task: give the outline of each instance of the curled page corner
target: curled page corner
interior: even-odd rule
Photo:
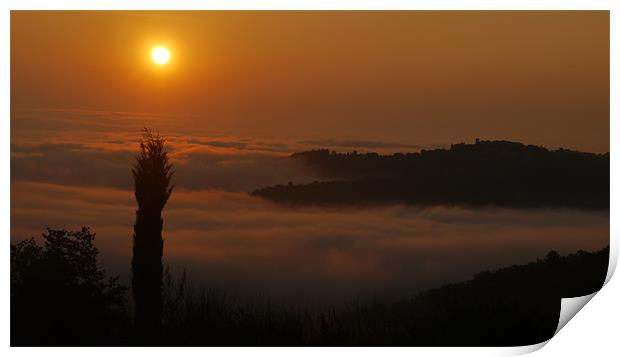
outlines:
[[[559,320],[557,328],[554,335],[558,333],[568,322],[572,318],[595,296],[597,292],[591,294],[578,297],[568,298],[563,298],[561,301],[561,307]]]
[[[617,265],[619,252],[618,251],[618,247],[616,243],[612,238],[610,241],[609,258],[608,269],[605,281],[603,285],[603,286],[607,284],[613,275],[615,271]]]
[[[561,306],[558,324],[554,336],[596,295],[598,291],[591,294],[572,298],[561,298]],[[544,347],[551,339],[535,344],[511,348],[506,354],[511,356],[528,354],[536,351]]]
[[[515,347],[508,349],[504,355],[509,356],[515,356],[528,354],[536,351],[540,349],[545,346],[548,342],[550,340],[548,340],[535,344],[516,347]]]
[[[618,254],[617,246],[615,247],[612,240],[610,243],[610,252],[607,275],[602,287],[599,290],[587,295],[569,298],[561,298],[561,307],[559,321],[554,336],[598,293],[609,281],[613,275],[617,266]],[[525,346],[523,348],[524,353],[533,352],[543,347],[549,340],[535,345]]]

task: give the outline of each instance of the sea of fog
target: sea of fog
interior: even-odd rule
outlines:
[[[609,243],[609,212],[591,212],[568,210],[515,210],[491,208],[480,210],[441,207],[421,208],[400,205],[377,208],[292,208],[277,205],[246,194],[211,190],[198,191],[176,190],[164,212],[164,262],[177,277],[184,269],[194,285],[204,284],[249,299],[269,296],[272,300],[295,304],[331,304],[350,301],[407,297],[421,290],[468,279],[479,271],[528,262],[540,258],[552,249],[564,254],[580,250],[597,250]],[[96,243],[100,250],[103,264],[110,273],[121,275],[125,283],[129,282],[133,220],[135,216],[135,202],[131,191],[113,188],[77,187],[47,183],[17,182],[12,185],[12,241],[32,236],[39,237],[45,227],[75,229],[88,225],[97,234]]]
[[[355,149],[362,151],[401,152],[418,150],[425,145],[362,140],[341,140],[314,138],[277,138],[206,133],[195,125],[183,125],[184,119],[132,113],[76,110],[23,110],[15,108],[11,117],[11,241],[40,236],[46,227],[75,230],[88,225],[97,235],[96,241],[102,263],[110,273],[120,275],[125,283],[129,284],[133,224],[136,210],[131,172],[141,128],[148,126],[160,130],[166,136],[175,170],[175,190],[164,212],[164,262],[176,276],[185,268],[192,282],[222,289],[248,299],[268,296],[273,300],[301,304],[338,303],[351,300],[410,296],[420,290],[468,279],[479,271],[524,263],[543,257],[552,248],[563,254],[603,248],[609,241],[609,213],[565,210],[515,210],[491,208],[482,210],[443,207],[421,208],[400,205],[370,208],[292,208],[277,205],[243,193],[272,183],[309,182],[318,178],[286,157],[296,151],[325,147],[343,151]]]

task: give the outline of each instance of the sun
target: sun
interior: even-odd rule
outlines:
[[[171,57],[170,53],[168,49],[164,47],[154,47],[151,52],[151,57],[154,62],[159,65],[164,65],[168,63]]]

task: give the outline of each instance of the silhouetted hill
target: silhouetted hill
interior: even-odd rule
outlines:
[[[591,294],[602,287],[606,275],[609,257],[609,246],[599,251],[591,253],[581,251],[564,257],[553,251],[543,259],[527,264],[476,274],[471,281],[443,286],[394,303],[352,303],[335,307],[309,310],[271,303],[269,299],[253,303],[242,303],[233,296],[221,291],[201,287],[195,288],[183,278],[174,281],[168,273],[164,279],[162,333],[154,344],[169,346],[389,346],[523,345],[541,342],[552,337],[558,323],[561,298]],[[80,232],[49,231],[45,247],[39,246],[31,239],[11,245],[11,346],[87,345],[91,346],[138,345],[142,343],[134,334],[127,301],[122,305],[123,290],[115,278],[106,281],[103,271],[96,266],[98,252],[91,243],[94,237],[87,229]]]
[[[306,166],[328,181],[303,184],[276,185],[255,190],[253,194],[278,202],[296,204],[339,205],[362,204],[401,203],[420,205],[459,205],[472,206],[491,205],[517,207],[566,207],[586,209],[609,209],[609,154],[598,154],[578,152],[564,149],[550,150],[541,147],[505,141],[478,141],[474,144],[455,144],[449,149],[423,150],[419,153],[380,155],[376,153],[337,153],[326,150],[316,150],[292,154],[290,159],[301,160]]]
[[[586,295],[599,290],[603,285],[607,270],[609,247],[592,253],[582,251],[563,257],[552,251],[543,259],[524,265],[518,265],[494,271],[487,271],[477,274],[472,280],[462,283],[446,285],[395,303],[355,303],[318,311],[310,311],[272,304],[268,300],[258,304],[245,305],[237,303],[223,292],[203,290],[195,294],[183,281],[168,289],[164,344],[182,346],[192,345],[203,346],[405,346],[497,346],[526,345],[542,342],[552,337],[557,327],[562,298]]]
[[[440,288],[421,293],[410,301],[397,304],[393,307],[398,315],[406,317],[404,323],[409,325],[408,333],[431,345],[522,345],[539,343],[552,337],[557,327],[562,298],[587,295],[599,290],[603,285],[607,271],[609,255],[609,247],[592,253],[582,251],[562,257],[555,251],[549,252],[545,258],[525,265],[516,265],[494,271],[486,271],[476,274],[472,280],[463,283],[446,285]],[[445,334],[451,338],[441,337],[438,331]],[[406,316],[411,316],[413,320],[407,321]],[[423,326],[434,326],[430,330]]]

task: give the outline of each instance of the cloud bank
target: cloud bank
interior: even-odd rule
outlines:
[[[231,191],[251,191],[262,187],[291,181],[297,183],[310,182],[320,178],[295,161],[286,159],[293,152],[319,148],[387,152],[419,150],[423,146],[365,140],[305,140],[290,138],[284,140],[265,137],[250,137],[234,136],[221,133],[193,131],[184,126],[185,118],[165,118],[143,113],[73,110],[16,110],[12,118],[11,167],[11,181],[34,181],[76,186],[97,186],[130,189],[133,183],[130,170],[138,145],[141,129],[148,126],[158,130],[166,137],[176,173],[175,179],[177,187],[190,190],[216,189]]]
[[[552,248],[564,253],[601,248],[609,242],[609,215],[562,210],[487,210],[479,211],[439,207],[424,209],[403,206],[344,210],[288,209],[245,194],[219,191],[196,191],[176,190],[164,212],[165,262],[178,272],[182,268],[188,269],[193,280],[224,288],[250,298],[268,294],[275,300],[301,304],[330,303],[359,299],[401,297],[445,283],[467,279],[480,270],[527,262],[542,257]],[[98,234],[97,243],[106,267],[128,279],[135,204],[131,191],[110,188],[74,187],[52,184],[20,182],[12,185],[11,236],[13,240],[39,235],[45,227],[77,229],[82,225],[90,226]]]
[[[609,243],[609,213],[593,213],[562,210],[472,210],[439,207],[422,209],[403,206],[357,209],[292,209],[275,205],[244,193],[259,187],[291,181],[301,183],[317,179],[294,161],[286,159],[291,152],[319,147],[400,152],[404,144],[362,140],[332,140],[297,138],[248,137],[196,130],[184,125],[186,118],[162,118],[148,114],[74,110],[19,111],[12,112],[11,155],[11,241],[39,236],[45,227],[77,229],[84,225],[92,227],[106,267],[129,282],[132,229],[136,210],[132,189],[131,168],[141,128],[147,125],[160,130],[168,140],[175,169],[176,189],[164,213],[165,261],[178,271],[186,267],[194,279],[253,299],[262,294],[286,302],[305,304],[341,302],[345,300],[409,296],[419,290],[466,279],[481,270],[528,262],[554,249],[563,253],[601,248]],[[405,145],[404,149],[416,149],[417,145]]]

